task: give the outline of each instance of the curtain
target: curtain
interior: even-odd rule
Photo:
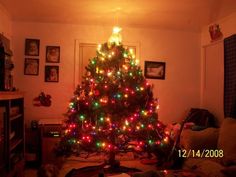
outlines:
[[[225,117],[229,117],[236,118],[236,34],[224,39],[224,113]]]

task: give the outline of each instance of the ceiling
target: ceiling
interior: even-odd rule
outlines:
[[[156,28],[163,28],[184,30],[193,31],[199,31],[201,27],[209,24],[216,20],[227,16],[236,11],[236,0],[0,0],[0,2],[6,9],[10,15],[13,21],[36,22],[65,23],[91,25],[116,25],[133,27]]]

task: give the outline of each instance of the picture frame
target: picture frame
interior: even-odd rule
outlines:
[[[39,56],[40,44],[40,40],[38,39],[25,39],[25,55],[28,56]]]
[[[45,82],[59,82],[59,66],[55,65],[46,65],[45,68]]]
[[[24,67],[24,75],[38,75],[39,73],[39,59],[31,58],[25,58]]]
[[[46,46],[46,62],[49,63],[59,63],[60,61],[60,46]]]
[[[164,80],[165,78],[165,74],[166,66],[165,62],[161,62],[149,61],[145,61],[145,70],[144,75],[146,78],[155,79],[160,79]]]

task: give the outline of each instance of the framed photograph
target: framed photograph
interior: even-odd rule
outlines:
[[[28,56],[39,56],[40,40],[38,39],[26,39],[25,42],[25,55]]]
[[[45,66],[45,82],[58,82],[59,80],[59,66],[51,65],[49,66]]]
[[[165,77],[165,62],[159,62],[149,61],[145,61],[145,70],[144,74],[146,78],[155,79],[163,79],[164,81]]]
[[[39,73],[39,59],[29,58],[25,58],[24,67],[24,74],[27,75],[38,75]]]
[[[46,62],[51,63],[59,63],[60,61],[60,46],[46,46]]]

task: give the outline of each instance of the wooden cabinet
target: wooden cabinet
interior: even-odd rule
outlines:
[[[24,161],[24,105],[24,98],[22,93],[16,92],[0,92],[0,149],[0,174],[4,174],[4,176],[11,177],[23,177]]]

